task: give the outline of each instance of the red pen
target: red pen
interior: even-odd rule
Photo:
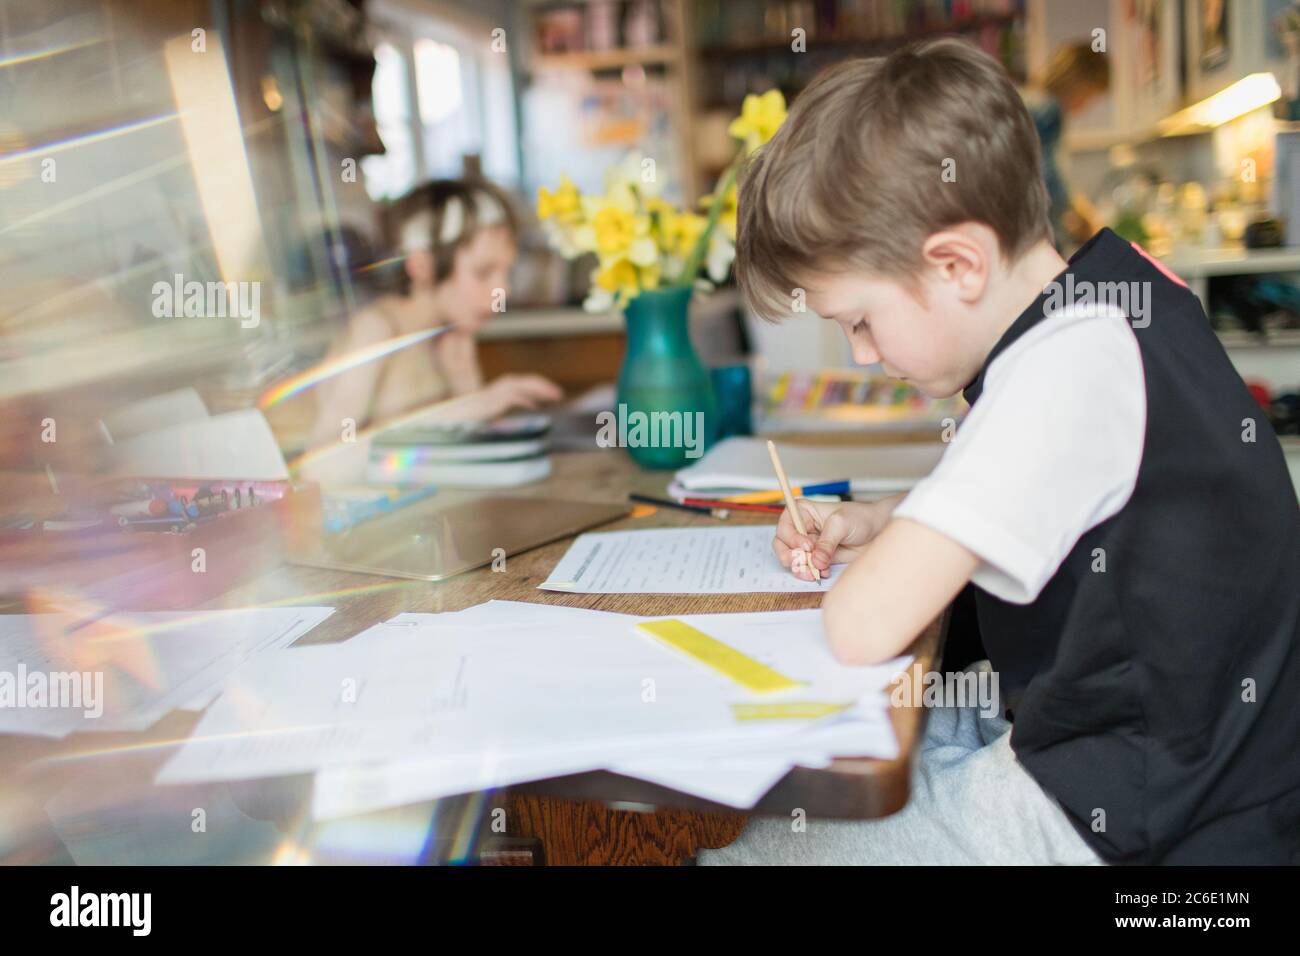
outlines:
[[[683,504],[699,507],[718,508],[739,511],[745,511],[775,514],[780,514],[784,509],[783,505],[758,504],[750,503],[739,503],[715,499],[689,498],[682,499]]]

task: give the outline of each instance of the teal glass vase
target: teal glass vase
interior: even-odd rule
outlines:
[[[618,381],[616,416],[619,427],[619,442],[637,463],[649,469],[681,468],[695,462],[714,441],[721,421],[710,375],[694,351],[689,332],[688,309],[693,289],[685,286],[642,292],[625,307],[626,350]]]

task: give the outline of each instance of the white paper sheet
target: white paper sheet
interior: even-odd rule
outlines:
[[[843,565],[832,566],[829,577],[818,583],[801,580],[780,564],[772,549],[775,524],[728,527],[678,528],[586,533],[578,537],[539,589],[581,593],[684,593],[707,594],[766,592],[820,592],[831,586],[843,570]]]
[[[331,818],[531,780],[605,768],[738,808],[750,807],[794,765],[825,766],[835,756],[894,757],[898,751],[883,692],[890,678],[911,660],[905,657],[871,668],[846,668],[836,663],[825,647],[818,610],[751,614],[687,616],[681,619],[806,683],[805,689],[778,695],[763,695],[761,700],[859,700],[854,710],[817,721],[745,722],[723,737],[687,733],[660,747],[646,740],[631,748],[626,741],[593,741],[557,749],[543,742],[518,747],[505,738],[477,752],[454,756],[424,753],[329,765],[316,773],[313,812],[317,818]],[[735,702],[759,700],[724,678],[632,629],[639,617],[520,602],[495,601],[462,611],[439,614],[403,614],[352,639],[391,653],[414,642],[436,643],[472,620],[478,631],[506,644],[538,643],[546,658],[548,631],[537,627],[562,622],[566,630],[585,628],[607,648],[618,648],[630,632],[660,659],[650,658],[638,673],[654,674],[654,696],[681,694],[680,666],[689,669],[694,692]],[[669,665],[668,679],[657,670]]]
[[[240,671],[188,741],[157,778],[162,782],[232,779],[312,771],[321,767],[415,754],[454,757],[513,750],[570,754],[605,745],[627,745],[629,752],[682,739],[750,737],[775,734],[776,728],[737,727],[728,705],[709,675],[641,640],[623,623],[576,629],[569,625],[490,629],[479,626],[448,627],[397,635],[381,644],[370,641],[308,647],[261,659]],[[653,701],[642,699],[647,679],[657,690]]]
[[[95,619],[80,618],[72,614],[0,615],[0,732],[60,737],[76,731],[130,731],[146,729],[173,708],[200,709],[211,702],[227,679],[238,667],[262,654],[287,647],[334,612],[325,606],[208,611],[116,613]],[[43,706],[30,706],[32,682],[82,691],[81,706],[52,706],[72,701],[76,694],[49,695]],[[86,690],[97,701],[94,708],[86,708]],[[21,694],[23,706],[6,694]],[[51,680],[53,674],[68,675],[67,679]]]
[[[644,619],[634,615],[557,605],[517,601],[492,600],[459,611],[439,612],[404,612],[351,638],[351,642],[374,638],[381,639],[394,633],[389,629],[407,629],[415,627],[435,627],[476,623],[497,627],[513,625],[528,627],[541,623],[550,624],[560,622],[589,623],[594,620],[608,620],[639,621]]]
[[[324,819],[363,813],[452,795],[495,788],[534,780],[605,769],[740,809],[749,809],[794,766],[827,767],[835,756],[890,758],[897,756],[897,743],[882,699],[860,717],[784,737],[691,746],[690,741],[656,753],[627,757],[620,747],[559,755],[543,750],[524,752],[489,752],[458,758],[409,757],[322,768],[315,776],[312,816]]]

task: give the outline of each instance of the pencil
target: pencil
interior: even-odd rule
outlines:
[[[786,474],[779,457],[776,447],[772,441],[768,439],[767,446],[776,475],[784,496],[787,508],[790,512],[797,532],[802,536],[806,537],[807,533],[790,487]],[[812,564],[811,554],[806,551],[809,568],[820,584],[821,571]]]
[[[702,505],[692,504],[635,493],[631,493],[628,498],[633,501],[691,512],[711,515],[716,518],[725,519],[729,516],[729,506],[708,504]]]

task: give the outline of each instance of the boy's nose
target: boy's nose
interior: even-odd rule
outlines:
[[[878,351],[869,345],[859,340],[853,343],[852,348],[852,354],[855,362],[861,365],[869,365],[874,364],[880,361],[880,356]]]

